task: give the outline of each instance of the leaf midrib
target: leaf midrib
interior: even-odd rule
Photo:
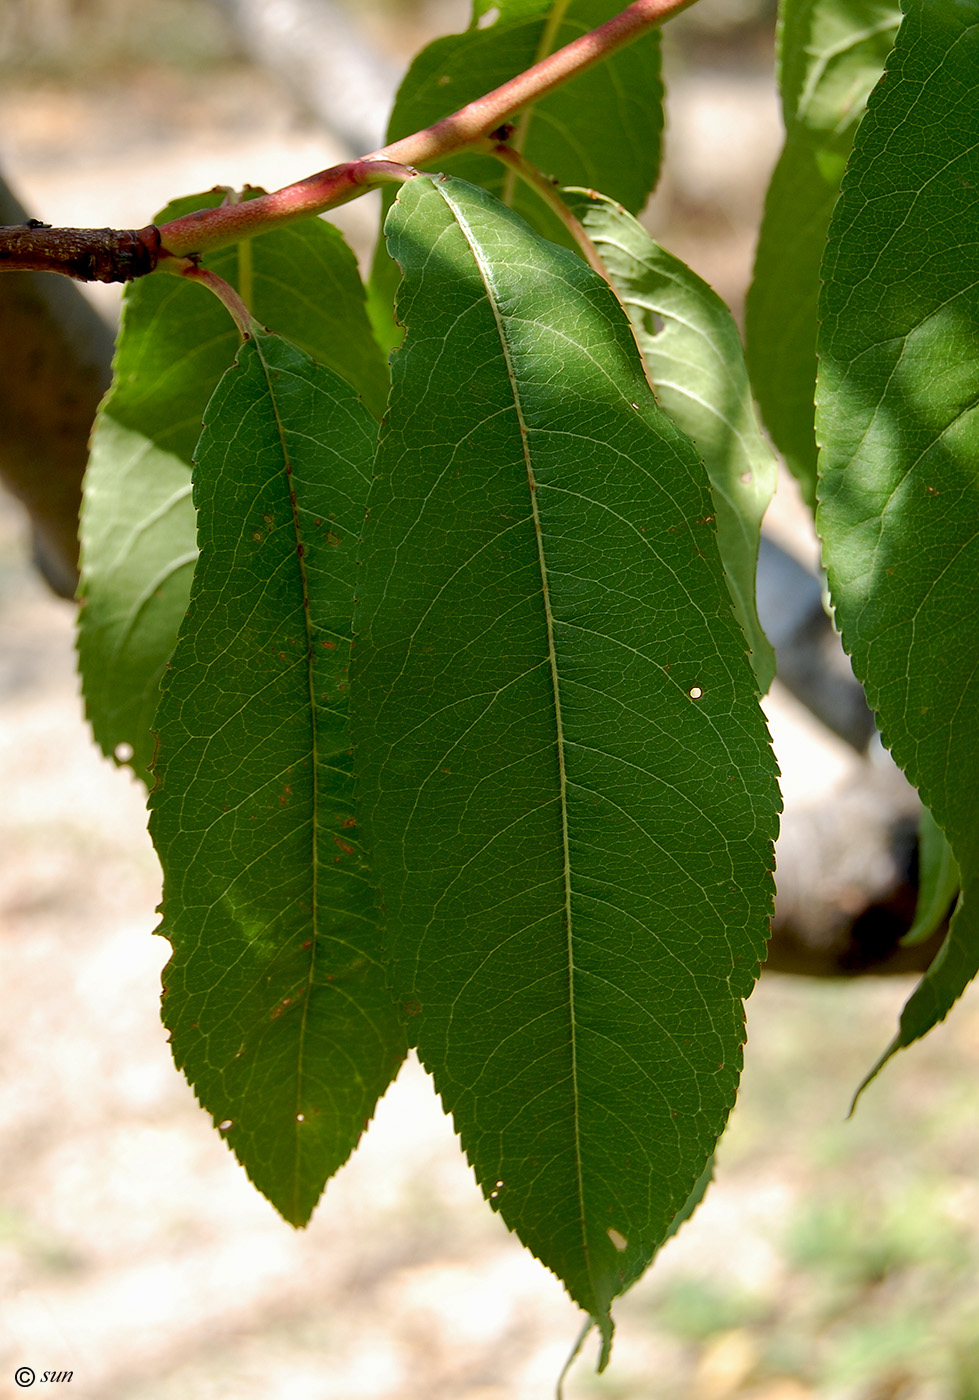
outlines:
[[[591,1269],[584,1197],[575,1002],[575,970],[571,900],[571,872],[565,752],[561,696],[554,635],[554,620],[550,602],[549,578],[536,495],[537,489],[520,391],[491,268],[482,256],[479,242],[463,212],[453,201],[444,186],[436,185],[464,236],[483,283],[498,333],[518,421],[536,539],[546,625],[547,643],[555,716],[562,840],[564,895],[564,913],[567,949],[571,1059],[571,1082],[574,1105],[573,1120],[575,1168],[583,1253],[589,1274]]]
[[[316,714],[317,707],[313,669],[315,651],[312,630],[312,611],[308,575],[290,454],[273,383],[273,374],[263,352],[260,336],[256,335],[256,348],[266,381],[282,452],[283,472],[287,482],[297,548],[296,552],[303,602],[303,612],[307,643],[306,672],[310,711],[311,776],[310,854],[312,931],[309,955],[309,966],[299,1028],[296,1065],[296,1096],[293,1126],[295,1149],[293,1160],[293,1213],[298,1217],[302,1191],[300,1164],[301,1160],[300,1125],[298,1114],[302,1112],[302,1093],[307,1027],[318,947],[317,942],[319,915],[319,852],[318,831],[320,774]]]

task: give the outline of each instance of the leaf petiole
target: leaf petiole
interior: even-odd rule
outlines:
[[[512,175],[522,181],[536,193],[561,222],[575,242],[586,262],[605,280],[611,284],[607,269],[590,237],[584,227],[561,197],[558,184],[533,165],[519,150],[505,142],[488,143],[488,153],[504,164]]]
[[[227,281],[212,271],[188,261],[179,271],[179,275],[207,287],[222,303],[228,311],[235,323],[243,342],[247,342],[252,336],[257,324],[243,298]]]

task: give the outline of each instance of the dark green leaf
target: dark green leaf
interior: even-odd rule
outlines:
[[[123,744],[133,749],[132,767],[146,781],[154,747],[150,730],[158,698],[159,681],[185,610],[196,548],[190,490],[190,464],[207,400],[234,357],[239,337],[225,309],[205,288],[159,273],[127,287],[113,385],[102,406],[94,433],[81,526],[83,566],[79,654],[86,708],[97,742],[109,756]],[[344,374],[379,416],[386,398],[387,369],[368,326],[356,263],[336,229],[315,218],[215,254],[204,262],[242,292],[259,320],[288,335],[316,359]],[[221,201],[221,190],[177,200],[158,216],[158,223]]]
[[[398,312],[406,327],[372,493],[354,668],[354,721],[366,814],[389,931],[394,987],[408,1014],[409,1036],[432,1071],[484,1191],[509,1224],[610,1336],[609,1303],[641,1273],[700,1176],[733,1101],[741,1065],[743,1005],[765,950],[777,801],[773,758],[716,549],[708,481],[693,447],[655,405],[625,315],[607,284],[577,256],[544,241],[488,194],[460,180],[417,178],[402,189],[388,222],[391,252],[405,271]]]
[[[633,217],[613,202],[591,192],[565,190],[564,194],[595,246],[628,313],[659,404],[679,428],[694,441],[708,470],[716,516],[717,540],[736,614],[746,636],[760,690],[767,691],[775,674],[775,653],[761,626],[754,596],[761,521],[776,487],[776,463],[756,421],[740,337],[728,307],[691,269],[655,242]]]
[[[779,42],[779,74],[786,131],[785,144],[769,188],[746,311],[747,354],[754,389],[768,429],[812,505],[815,499],[816,447],[813,428],[816,363],[816,319],[820,266],[828,227],[846,161],[869,94],[878,79],[893,42],[900,14],[895,0],[781,0]]]
[[[522,112],[512,141],[533,165],[564,184],[599,188],[634,213],[643,207],[658,177],[663,119],[659,35],[654,30]],[[389,125],[389,142],[428,126],[515,76],[535,62],[614,16],[622,7],[617,0],[541,0],[507,7],[495,25],[437,39],[417,56],[401,86]],[[561,244],[570,242],[562,224],[541,200],[492,157],[471,152],[438,161],[440,168],[484,186],[520,212],[539,233]],[[371,281],[372,314],[380,336],[390,345],[395,341],[391,310],[398,277],[382,246],[378,250]],[[520,19],[532,9],[533,18]]]
[[[209,404],[193,474],[200,549],[190,604],[162,690],[158,716],[157,786],[151,798],[151,832],[165,873],[161,932],[174,946],[165,974],[164,1016],[177,1060],[255,1183],[291,1223],[305,1224],[329,1176],[346,1160],[404,1055],[404,1037],[379,964],[374,892],[354,821],[347,690],[354,568],[377,429],[346,383],[278,337],[258,335],[243,347]]]
[[[963,892],[944,947],[902,1013],[896,1047],[909,1044],[943,1018],[979,967],[979,743],[979,695],[976,581],[979,576],[979,357],[976,352],[979,317],[979,0],[908,0],[897,47],[862,123],[834,218],[824,268],[817,427],[821,442],[819,523],[837,620],[886,742],[949,841],[962,875]]]

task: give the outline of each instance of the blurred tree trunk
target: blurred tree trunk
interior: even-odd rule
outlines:
[[[73,598],[78,580],[77,524],[89,434],[99,401],[109,383],[114,332],[69,279],[49,273],[5,272],[0,280],[0,481],[22,503],[30,516],[35,562],[51,588],[62,597]],[[27,213],[0,176],[0,224],[26,223]]]
[[[892,975],[925,971],[938,951],[948,929],[947,920],[925,944],[903,948],[900,943],[915,917],[918,876],[918,796],[876,740],[870,756],[855,765],[847,782],[822,800],[788,803],[777,847],[777,892],[767,969],[822,978],[848,978],[869,974]]]
[[[281,77],[321,123],[347,145],[351,156],[377,149],[382,143],[398,79],[396,68],[376,51],[346,5],[337,0],[216,0],[232,20],[238,38],[254,62]]]

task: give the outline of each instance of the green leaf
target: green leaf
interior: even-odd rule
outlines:
[[[165,872],[161,932],[174,946],[164,977],[164,1015],[175,1058],[254,1182],[290,1222],[305,1224],[329,1176],[346,1160],[405,1053],[404,1036],[380,966],[374,890],[354,819],[347,689],[354,572],[377,426],[345,382],[282,339],[260,333],[244,346],[209,403],[194,474],[200,550],[189,608],[164,684],[158,714],[158,784],[151,797],[151,832]]]
[[[947,838],[960,868],[964,890],[942,950],[904,1009],[893,1050],[921,1036],[945,1015],[979,968],[979,803],[979,695],[976,584],[979,577],[979,359],[975,352],[979,311],[979,0],[908,0],[896,50],[862,124],[834,218],[824,268],[817,427],[821,442],[818,522],[838,624],[887,743]]]
[[[745,633],[760,691],[767,692],[775,673],[775,653],[760,624],[754,595],[761,522],[776,487],[776,462],[759,429],[755,416],[740,337],[728,307],[689,267],[657,244],[634,218],[612,201],[588,191],[562,192],[591,239],[630,318],[660,406],[697,447],[706,466],[713,495],[718,544],[736,615]]]
[[[714,1179],[715,1156],[712,1154],[684,1204],[673,1219],[662,1242],[664,1243],[675,1236],[684,1224],[688,1222],[697,1211]]]
[[[754,391],[770,433],[812,505],[815,501],[816,448],[813,424],[816,368],[816,321],[820,265],[830,219],[849,152],[868,97],[890,51],[901,14],[894,0],[781,0],[779,34],[779,75],[786,132],[784,147],[770,183],[746,308],[747,353]]]
[[[234,356],[239,336],[225,309],[204,287],[158,273],[127,286],[112,386],[100,410],[94,432],[81,522],[82,570],[79,656],[86,709],[96,739],[107,756],[133,749],[132,767],[146,783],[153,752],[151,728],[159,694],[159,681],[185,611],[196,549],[190,489],[190,464],[207,401]],[[218,252],[203,262],[239,289],[260,320],[287,334],[318,361],[332,366],[353,384],[378,416],[386,400],[388,369],[371,334],[355,260],[336,229],[315,218]],[[221,190],[177,200],[157,217],[158,223],[221,201]]]
[[[658,176],[663,117],[659,33],[652,31],[521,111],[514,140],[531,163],[568,185],[599,186],[634,213],[643,206]],[[396,140],[431,124],[520,73],[535,62],[613,17],[622,7],[614,0],[558,0],[550,4],[536,4],[534,17],[439,38],[416,57],[399,90],[389,124],[388,141]],[[468,152],[444,160],[445,168],[502,195],[544,235],[563,242],[567,237],[562,225],[530,189],[514,184],[509,172],[491,157]]]
[[[926,941],[939,927],[947,915],[960,886],[958,866],[946,839],[928,809],[922,807],[918,830],[918,858],[919,880],[918,896],[913,923],[901,941],[903,946],[912,946]]]
[[[642,209],[658,177],[663,121],[659,34],[651,32],[522,111],[512,141],[533,165],[564,184],[600,188],[632,212]],[[622,7],[617,0],[539,0],[531,6],[521,3],[505,10],[495,25],[437,39],[417,56],[399,89],[386,138],[392,142],[428,126],[516,76],[532,64],[617,14]],[[438,167],[487,188],[523,215],[538,232],[558,243],[570,243],[563,225],[539,197],[490,156],[469,152],[441,160]],[[386,345],[396,343],[391,311],[399,275],[379,245],[371,277],[372,315],[378,335]],[[394,192],[387,192],[384,208],[389,208]],[[521,19],[532,7],[533,17]]]
[[[743,1008],[766,943],[777,798],[773,758],[716,550],[708,483],[695,451],[652,399],[627,319],[607,284],[578,257],[543,240],[484,191],[454,178],[416,178],[403,188],[387,222],[390,250],[405,272],[398,313],[408,333],[393,362],[393,392],[372,490],[354,667],[354,723],[365,813],[389,930],[393,984],[423,1062],[430,1068],[487,1197],[610,1339],[609,1303],[643,1271],[701,1174],[734,1099],[742,1060]]]

